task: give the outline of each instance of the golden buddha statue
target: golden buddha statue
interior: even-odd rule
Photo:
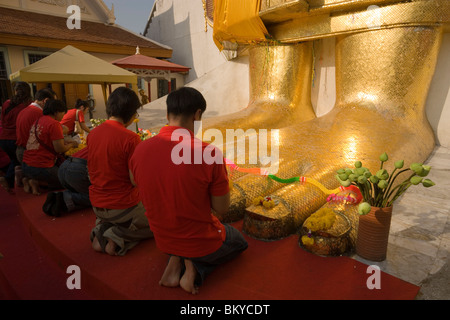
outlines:
[[[385,0],[292,0],[251,0],[259,10],[258,16],[263,23],[263,36],[248,39],[231,28],[230,34],[218,34],[216,40],[219,45],[227,41],[242,43],[249,47],[250,104],[242,111],[222,117],[203,121],[203,129],[214,128],[224,131],[228,129],[279,129],[276,144],[279,149],[278,176],[284,178],[299,176],[309,177],[321,182],[326,188],[333,189],[340,185],[335,177],[337,169],[348,166],[360,159],[368,169],[376,171],[378,156],[386,151],[393,159],[404,159],[409,162],[425,162],[435,146],[435,136],[425,114],[425,103],[434,72],[443,34],[449,30],[450,12],[450,0],[415,0],[411,1]],[[228,216],[219,218],[225,222],[244,218],[244,231],[258,239],[273,240],[285,237],[297,231],[308,217],[327,203],[325,194],[314,185],[303,183],[282,184],[259,175],[241,173],[232,176],[232,207]],[[314,63],[313,40],[335,37],[336,71],[336,103],[332,110],[317,118],[311,105],[311,82]],[[278,203],[275,207],[269,208],[252,204],[253,199],[268,195]],[[234,0],[221,0],[214,3],[230,2]],[[351,216],[353,208],[347,206]]]

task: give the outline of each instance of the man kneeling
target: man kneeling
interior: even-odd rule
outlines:
[[[247,248],[248,244],[240,232],[231,226],[222,224],[212,213],[212,209],[222,215],[227,212],[230,204],[229,184],[224,158],[216,147],[213,152],[219,161],[209,161],[194,159],[194,155],[203,154],[206,147],[211,146],[194,137],[194,121],[200,121],[206,106],[206,102],[201,93],[192,88],[185,87],[171,93],[167,99],[167,117],[170,124],[162,128],[158,135],[138,145],[130,161],[130,175],[138,187],[157,246],[162,251],[170,255],[168,264],[160,281],[160,285],[171,287],[181,286],[185,290],[193,294],[198,293],[198,287],[216,266],[230,260]],[[180,156],[186,161],[180,161]]]
[[[88,171],[91,182],[89,189],[89,195],[96,217],[96,225],[93,229],[90,236],[94,250],[112,255],[125,255],[127,251],[143,240],[153,237],[145,213],[145,209],[140,201],[138,189],[132,183],[130,179],[128,162],[136,147],[141,141],[138,135],[127,128],[138,117],[137,110],[140,106],[139,98],[133,90],[123,87],[119,87],[109,97],[106,108],[108,120],[90,132],[87,138],[88,152]]]

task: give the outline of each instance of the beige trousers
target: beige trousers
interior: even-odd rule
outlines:
[[[93,209],[97,218],[95,227],[92,230],[90,237],[92,242],[96,236],[104,252],[104,250],[109,238],[117,244],[117,254],[122,256],[126,254],[126,252],[135,246],[141,241],[153,237],[153,233],[150,229],[147,218],[145,214],[145,209],[141,202],[139,204],[131,208],[117,210],[105,209],[93,207]]]

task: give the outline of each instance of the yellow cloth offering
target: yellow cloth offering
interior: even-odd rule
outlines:
[[[261,0],[215,0],[214,15],[214,25],[213,38],[216,45],[222,52],[223,48],[223,42],[227,41],[235,43],[252,43],[264,41],[268,32],[265,26],[259,16],[259,12],[261,5]]]

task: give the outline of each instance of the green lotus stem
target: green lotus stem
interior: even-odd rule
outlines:
[[[398,173],[392,178],[392,177],[393,176],[395,171],[396,171],[396,168],[395,168],[392,173],[392,175],[390,178],[389,180],[391,180],[391,178],[393,179],[392,180],[390,183],[392,187],[392,185],[395,180],[400,174],[409,170],[410,170],[409,168],[401,170],[402,171],[396,172]]]
[[[398,190],[396,189],[400,189],[403,186],[407,184],[408,184],[409,181],[404,181],[403,183],[399,184],[393,188],[385,199],[385,202],[387,202],[392,195],[393,195],[395,191],[396,193]]]
[[[395,171],[396,173],[397,168],[394,168],[392,172],[389,177],[388,182],[388,188],[390,183],[391,185],[391,181],[395,180],[395,178],[393,178]]]
[[[360,190],[363,197],[366,201],[369,201],[370,197],[370,189],[369,191],[370,186],[371,185],[367,186],[368,183],[367,182],[363,184],[357,182],[353,184],[356,185]]]
[[[409,168],[401,170],[402,171],[397,172],[397,173],[394,177],[394,174],[397,168],[395,168],[392,173],[388,181],[388,187],[386,193],[386,194],[390,194],[389,193],[392,187],[394,182],[398,176],[402,173],[407,171],[410,170]]]
[[[373,195],[373,189],[371,184],[368,179],[365,184],[367,188],[368,192],[368,194],[367,194],[370,199]]]
[[[378,207],[382,207],[380,206],[382,203],[384,198],[385,190],[387,189],[382,189],[377,186],[377,187],[379,190],[379,192],[376,198],[375,199],[375,205]]]
[[[390,202],[393,203],[393,201],[389,201],[389,198],[394,194],[394,190],[395,191],[397,192],[394,197],[396,199],[403,193],[405,192],[407,188],[411,185],[409,181],[410,178],[393,188],[392,190],[385,199],[384,198],[383,204],[386,205]],[[396,188],[397,189],[399,190],[396,191]],[[406,185],[406,189],[405,187]]]
[[[382,200],[384,195],[384,190],[379,187],[378,186],[377,184],[373,184],[375,192],[374,193],[373,200],[374,198],[374,206],[379,206],[380,202],[380,198],[382,202]]]
[[[386,205],[387,206],[391,206],[395,200],[401,196],[412,184],[411,183],[407,183],[404,187],[399,189],[397,193],[392,200],[387,202]]]

